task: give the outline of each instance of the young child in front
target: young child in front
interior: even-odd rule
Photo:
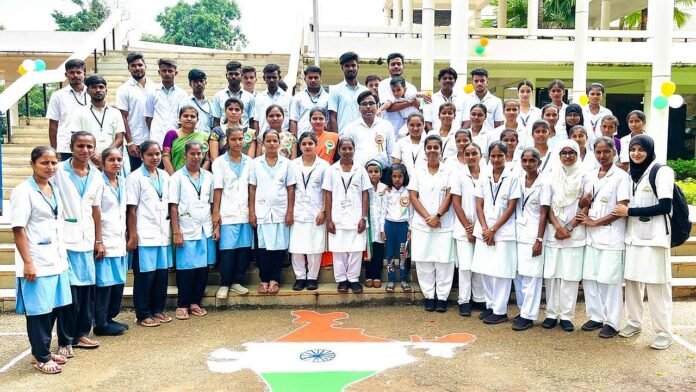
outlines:
[[[410,264],[406,257],[408,242],[410,236],[408,222],[411,213],[409,193],[407,186],[409,182],[409,176],[405,165],[397,163],[391,166],[385,179],[389,188],[383,197],[383,206],[384,216],[381,237],[386,243],[386,258],[388,262],[388,282],[385,288],[386,292],[394,292],[396,280],[396,271],[398,267],[401,289],[405,292],[411,292],[412,288],[409,281]]]
[[[390,84],[391,91],[394,98],[394,103],[390,100],[385,100],[381,105],[379,109],[382,118],[383,118],[391,123],[394,129],[395,140],[407,135],[407,130],[404,126],[409,115],[415,112],[420,113],[420,109],[419,105],[411,106],[401,110],[392,112],[388,112],[388,109],[395,103],[410,101],[424,96],[425,95],[420,93],[413,95],[406,95],[406,80],[402,77],[392,77]]]
[[[368,239],[371,243],[370,259],[366,266],[365,271],[366,277],[365,286],[379,288],[381,287],[381,278],[385,253],[384,240],[381,235],[384,230],[384,221],[383,198],[388,186],[381,182],[382,178],[382,165],[376,160],[367,161],[365,168],[368,174],[371,186],[368,192],[369,205],[368,210],[369,223],[368,232]]]

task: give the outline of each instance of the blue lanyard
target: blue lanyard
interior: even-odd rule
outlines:
[[[69,172],[70,180],[75,186],[81,198],[83,197],[90,184],[91,184],[92,178],[90,175],[91,167],[87,166],[88,170],[88,174],[83,177],[78,176],[74,171],[72,167],[72,162],[73,158],[70,158],[66,163],[65,167]]]
[[[149,180],[149,182],[154,189],[160,201],[162,201],[163,190],[162,189],[162,182],[161,175],[156,167],[155,170],[158,173],[157,180],[153,180],[149,172],[143,164],[141,167],[144,174]]]

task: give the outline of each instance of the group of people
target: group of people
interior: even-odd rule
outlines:
[[[396,52],[388,56],[389,79],[370,75],[365,86],[358,82],[358,55],[349,51],[339,58],[345,80],[324,91],[319,66],[305,68],[306,89],[293,95],[280,88],[280,68],[272,63],[262,69],[267,91],[254,92],[255,70],[230,60],[225,70],[229,86],[210,99],[205,96],[206,74],[196,69],[188,73],[191,97],[175,84],[176,61],[159,59],[160,86],[146,78],[142,53],[129,53],[126,62],[133,78],[118,88],[116,108],[105,104],[107,81],[95,74],[84,78],[84,63],[73,59],[65,64],[69,85],[52,95],[47,116],[52,147],[38,146],[31,153],[32,176],[12,191],[12,224],[16,244],[17,310],[25,314],[35,367],[45,373],[58,373],[77,348],[96,348],[101,344],[89,335],[121,335],[129,326],[117,321],[128,268],[134,270],[133,299],[138,326],[155,327],[173,320],[165,311],[168,270],[175,268],[178,297],[175,318],[182,320],[208,313],[202,305],[210,266],[216,265],[222,278],[216,297],[249,293],[245,280],[252,258],[259,269],[259,294],[277,294],[288,252],[296,278],[292,290],[316,290],[321,265],[332,265],[338,292],[362,293],[361,270],[365,266],[365,287],[381,288],[386,260],[386,292],[411,291],[410,266],[414,262],[427,311],[445,312],[454,281],[458,286],[458,313],[468,318],[476,308],[485,324],[508,322],[507,307],[513,282],[519,312],[511,327],[518,332],[532,327],[539,316],[542,286],[545,280],[547,310],[542,326],[572,331],[579,284],[582,280],[588,318],[582,330],[600,330],[599,337],[632,336],[642,331],[643,293],[647,287],[652,322],[657,335],[651,347],[662,350],[671,344],[670,234],[664,228],[671,206],[674,173],[666,166],[651,175],[656,165],[653,141],[644,133],[645,115],[636,110],[626,118],[632,134],[620,139],[616,135],[620,121],[600,104],[605,88],[596,82],[588,86],[589,105],[564,104],[565,85],[556,79],[548,86],[552,102],[539,110],[532,103],[533,84],[526,80],[518,83],[518,99],[502,101],[487,90],[488,72],[480,67],[470,72],[475,91],[470,97],[455,90],[457,71],[446,67],[438,73],[441,90],[432,95],[420,92],[403,78],[404,58]],[[51,329],[58,320],[58,352],[50,353]],[[628,320],[621,329],[624,306]],[[625,306],[621,293],[626,282]]]

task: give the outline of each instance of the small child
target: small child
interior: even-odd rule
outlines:
[[[404,127],[406,120],[411,113],[420,112],[420,106],[416,98],[422,98],[426,95],[422,93],[412,94],[406,94],[406,80],[402,77],[392,77],[390,81],[390,85],[394,101],[388,100],[384,100],[379,109],[379,112],[383,118],[391,123],[394,129],[395,140],[407,135],[407,131]],[[408,100],[416,103],[401,110],[388,113],[388,109],[395,103],[407,102]]]
[[[406,166],[400,163],[396,163],[387,171],[386,182],[389,187],[383,198],[383,229],[381,233],[381,239],[386,241],[386,258],[388,262],[388,276],[389,282],[384,289],[388,292],[394,292],[394,287],[396,280],[396,268],[398,267],[402,291],[411,292],[412,288],[409,282],[410,263],[406,258],[407,243],[410,237],[408,222],[411,212],[409,194],[407,188],[409,177]]]
[[[377,97],[379,96],[378,87],[379,89],[379,84],[381,80],[381,78],[377,75],[371,74],[373,75],[368,75],[365,80],[365,86]],[[378,104],[379,104],[379,99],[377,100]]]
[[[369,222],[368,233],[368,239],[371,243],[371,250],[370,261],[366,265],[366,276],[365,287],[381,288],[381,277],[383,268],[384,256],[385,251],[383,234],[384,228],[384,219],[383,198],[388,186],[381,182],[382,176],[382,166],[377,160],[369,160],[365,166],[371,185],[372,185],[368,191],[369,206],[368,211]]]

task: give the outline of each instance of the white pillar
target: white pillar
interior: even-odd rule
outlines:
[[[649,2],[648,14],[650,15],[647,28],[654,38],[650,39],[652,46],[653,59],[652,68],[651,101],[649,102],[650,112],[647,125],[647,132],[655,140],[655,150],[658,160],[665,162],[667,157],[667,146],[669,111],[669,107],[659,110],[652,107],[652,99],[660,94],[662,82],[670,80],[672,60],[671,56],[673,21],[674,0],[664,0],[659,2]]]
[[[413,24],[413,13],[412,0],[403,0],[403,21],[402,25],[404,33],[411,33]]]
[[[482,23],[482,19],[481,10],[479,9],[475,9],[473,18],[474,20],[474,27],[481,27]]]
[[[319,19],[318,14],[319,16],[318,5],[318,0],[313,0],[313,18],[314,32],[313,36],[314,40],[314,65],[318,67],[320,66],[319,40]]]
[[[421,81],[420,85],[421,91],[433,90],[434,64],[434,0],[422,0],[422,47],[421,70]]]
[[[611,5],[610,0],[601,0],[600,21],[600,30],[609,30],[610,28],[611,16],[610,18],[611,10]]]
[[[452,7],[450,31],[451,35],[450,44],[450,66],[456,70],[458,74],[457,82],[455,88],[457,92],[462,92],[464,87],[467,83],[467,65],[469,50],[469,25],[468,20],[469,4],[469,0],[452,0]]]
[[[507,26],[507,0],[499,0],[498,2],[497,19],[497,24],[498,28],[506,28]]]
[[[581,95],[585,94],[585,90],[587,75],[587,45],[589,17],[589,0],[576,0],[576,7],[575,22],[574,61],[573,72],[572,101],[577,104]]]
[[[392,22],[392,26],[395,27],[400,27],[401,25],[402,18],[401,17],[402,11],[401,0],[393,0],[392,3],[393,15]]]
[[[539,16],[538,9],[540,0],[528,0],[528,10],[527,19],[528,39],[536,39],[537,35]]]
[[[390,26],[391,24],[391,14],[392,8],[385,5],[384,9],[383,7],[384,25],[386,26]]]

